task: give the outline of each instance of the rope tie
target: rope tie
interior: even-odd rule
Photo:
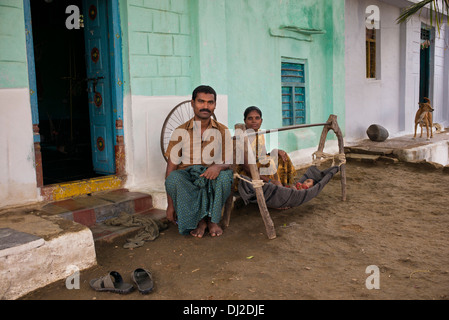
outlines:
[[[325,153],[322,151],[317,151],[312,154],[312,164],[315,166],[320,166],[322,162],[328,160],[328,159],[332,159],[332,166],[335,166],[335,155],[331,154]],[[339,162],[339,166],[340,166],[346,163],[346,158],[344,153],[339,153],[337,156]]]
[[[262,180],[255,180],[249,181],[251,180],[246,179],[237,173],[235,173],[234,176],[234,178],[238,178],[253,185],[254,188],[262,188],[264,184],[264,181]]]
[[[340,153],[338,154],[339,166],[340,166],[344,164],[346,164],[346,158],[344,153]]]

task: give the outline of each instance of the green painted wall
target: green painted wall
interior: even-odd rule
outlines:
[[[121,2],[122,28],[124,39],[129,41],[124,47],[125,51],[124,59],[129,59],[129,68],[130,87],[132,95],[160,96],[169,95],[190,95],[192,90],[191,71],[191,33],[189,13],[189,0],[129,0]],[[127,67],[128,60],[124,66]]]
[[[26,56],[26,50],[25,29],[23,7],[23,0],[1,0],[0,3],[0,88],[23,88],[28,87],[28,74]]]
[[[281,99],[281,62],[284,57],[305,60],[307,67],[307,123],[325,122],[331,113],[337,114],[340,125],[344,130],[344,0],[170,0],[128,0],[122,11],[126,13],[127,24],[122,17],[123,27],[129,39],[129,67],[131,94],[136,95],[156,96],[161,95],[189,95],[194,87],[200,84],[208,84],[214,87],[218,93],[228,95],[228,123],[231,128],[237,123],[243,121],[243,112],[249,105],[257,105],[263,110],[264,128],[282,128]],[[284,149],[290,151],[314,146],[318,143],[322,127],[280,133],[278,137]],[[281,26],[293,26],[299,28],[320,30],[324,33],[310,36],[288,33],[286,37],[272,36],[278,33]]]
[[[307,81],[308,123],[325,122],[331,113],[339,115],[340,127],[344,127],[344,0],[288,0],[284,1],[262,0],[197,0],[198,12],[194,25],[198,25],[198,50],[195,55],[199,60],[195,79],[217,85],[217,90],[228,95],[229,107],[228,122],[230,126],[243,121],[243,112],[249,105],[257,105],[263,110],[264,128],[282,128],[281,101],[281,62],[283,57],[306,60],[307,66]],[[322,127],[279,133],[278,137],[282,147],[288,151],[314,146],[318,143]],[[282,26],[294,26],[299,28],[323,30],[324,34],[313,35],[310,42],[297,39],[309,39],[302,35],[293,35],[297,38],[271,36]]]

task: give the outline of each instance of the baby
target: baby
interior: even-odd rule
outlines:
[[[312,179],[306,179],[302,184],[299,182],[296,183],[296,189],[299,190],[304,189],[308,189],[314,185],[314,180]]]

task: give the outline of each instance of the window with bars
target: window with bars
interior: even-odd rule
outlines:
[[[305,63],[287,61],[283,61],[281,66],[282,88],[282,116],[283,126],[287,126],[301,124],[306,124],[306,92]]]
[[[366,28],[366,78],[373,79],[377,78],[376,77],[376,43],[376,29],[370,29]]]

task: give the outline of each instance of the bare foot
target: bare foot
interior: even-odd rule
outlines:
[[[210,221],[208,221],[208,226],[209,232],[212,237],[217,237],[222,235],[223,233],[223,231],[221,227],[217,224]]]
[[[169,195],[167,195],[168,205],[166,211],[166,218],[171,222],[174,224],[176,224],[177,216],[176,218],[176,213],[174,208],[173,201]]]
[[[204,235],[207,225],[206,221],[203,218],[199,223],[196,229],[192,230],[190,233],[191,235],[195,237],[202,238]]]

